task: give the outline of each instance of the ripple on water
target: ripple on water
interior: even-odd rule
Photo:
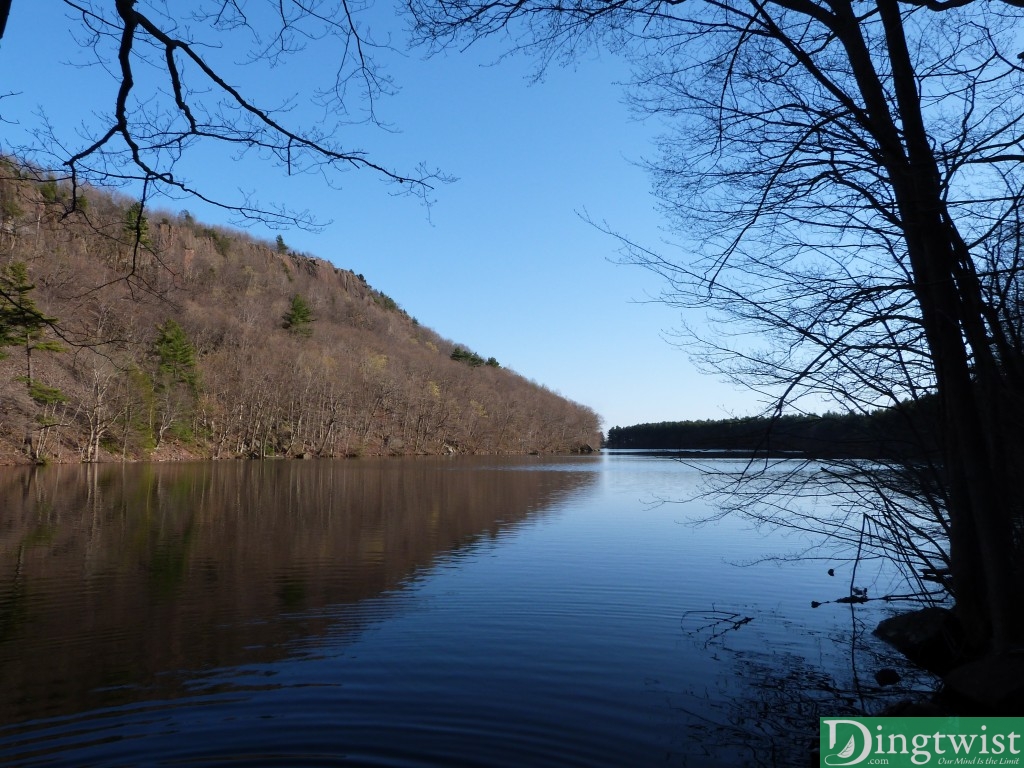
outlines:
[[[693,470],[673,462],[632,458],[625,462],[523,460],[474,462],[305,463],[207,467],[204,483],[174,483],[186,468],[118,469],[100,506],[84,511],[71,485],[40,486],[35,497],[69,526],[30,537],[39,510],[21,496],[0,527],[0,764],[30,766],[376,765],[381,766],[600,766],[737,764],[788,729],[817,728],[806,702],[810,685],[840,688],[849,683],[842,636],[850,627],[849,613],[806,607],[837,587],[816,563],[782,567],[754,562],[786,541],[731,524],[691,527],[684,522],[707,511],[650,503],[651,498],[683,497],[693,483]],[[733,614],[752,620],[719,633],[714,621]]]

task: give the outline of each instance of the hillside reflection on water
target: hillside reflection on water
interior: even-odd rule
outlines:
[[[879,691],[871,676],[885,651],[866,634],[885,608],[809,607],[836,587],[820,562],[762,563],[764,555],[805,544],[750,530],[734,520],[696,528],[685,523],[708,512],[700,503],[657,504],[655,498],[691,498],[698,479],[692,468],[661,457],[609,455],[571,458],[476,458],[56,467],[4,470],[0,485],[0,760],[25,765],[249,764],[500,765],[748,764],[792,766],[815,738],[818,716],[878,706],[928,682],[911,674],[897,690]]]

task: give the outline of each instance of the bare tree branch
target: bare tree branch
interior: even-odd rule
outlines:
[[[1015,488],[1024,467],[1016,436],[1024,426],[1024,363],[1019,322],[1019,212],[1024,204],[1024,131],[1024,70],[1020,65],[1017,0],[990,4],[969,0],[880,0],[858,4],[843,0],[693,0],[670,2],[580,0],[567,5],[539,0],[408,0],[417,39],[437,50],[501,35],[513,52],[532,51],[543,66],[555,58],[571,58],[588,45],[605,45],[628,55],[636,70],[629,97],[635,110],[664,124],[656,158],[645,161],[678,243],[650,249],[622,235],[624,258],[660,274],[666,287],[660,301],[711,316],[711,331],[683,331],[683,340],[708,369],[763,393],[773,418],[808,401],[830,402],[848,411],[899,410],[919,402],[935,404],[935,429],[921,439],[927,465],[895,460],[883,466],[834,465],[825,483],[816,473],[752,467],[718,484],[728,509],[863,546],[867,514],[876,553],[907,565],[909,573],[948,567],[958,606],[978,651],[1024,643],[1024,626],[1017,608],[1024,594],[1024,507]],[[840,500],[835,512],[807,518],[794,499],[824,495]]]
[[[332,180],[346,171],[363,171],[429,203],[436,184],[447,180],[441,173],[421,167],[402,171],[375,160],[366,151],[344,145],[341,140],[357,109],[365,113],[361,120],[388,129],[378,118],[377,99],[391,91],[390,81],[381,74],[372,53],[388,48],[371,40],[359,24],[361,6],[317,0],[268,0],[244,5],[230,0],[206,0],[177,12],[168,5],[137,0],[117,0],[112,5],[86,0],[62,0],[77,20],[80,44],[110,76],[116,89],[106,112],[100,111],[94,124],[84,127],[86,140],[78,147],[43,124],[37,135],[46,158],[35,161],[41,165],[63,165],[75,192],[85,184],[148,185],[148,194],[193,197],[233,214],[238,221],[259,220],[274,226],[319,227],[309,212],[298,212],[245,199],[230,200],[203,190],[179,171],[179,163],[200,145],[216,145],[239,156],[252,153],[280,167],[288,175],[315,173]],[[324,86],[288,98],[304,98],[324,110],[325,118],[312,126],[290,124],[289,105],[267,106],[264,97],[236,84],[238,67],[276,67],[305,52],[308,44],[331,53],[335,62],[324,61]],[[250,49],[241,62],[225,63],[223,53],[249,41]]]

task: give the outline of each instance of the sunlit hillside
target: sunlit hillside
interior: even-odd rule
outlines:
[[[500,366],[500,350],[485,350],[486,357],[443,338],[406,314],[395,300],[372,288],[362,277],[317,258],[292,252],[280,237],[275,244],[197,222],[189,214],[142,210],[131,199],[87,189],[84,209],[70,211],[68,186],[7,162],[0,178],[0,279],[5,360],[0,361],[0,460],[100,461],[202,457],[330,457],[381,454],[576,452],[598,444],[598,415]]]

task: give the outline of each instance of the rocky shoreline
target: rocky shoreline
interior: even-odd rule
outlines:
[[[1015,651],[975,658],[966,655],[963,629],[952,610],[940,607],[927,607],[919,610],[897,615],[881,622],[873,633],[894,648],[915,665],[937,676],[941,681],[941,688],[930,698],[923,700],[907,700],[889,708],[884,714],[890,716],[1024,716],[1024,648]]]

